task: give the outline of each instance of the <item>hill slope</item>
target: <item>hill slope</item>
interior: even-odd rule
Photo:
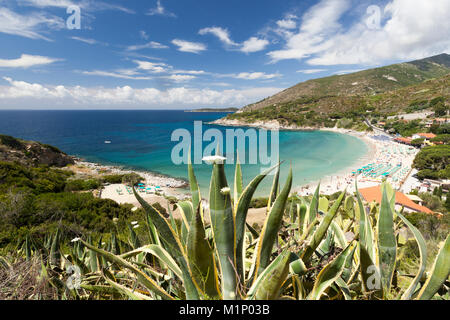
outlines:
[[[450,73],[450,55],[445,54],[435,56],[410,62],[397,64],[358,72],[344,75],[338,75],[306,81],[298,84],[262,101],[244,107],[240,112],[256,110],[275,105],[296,101],[300,104],[308,104],[312,101],[316,102],[319,100],[340,97],[355,97],[375,95],[402,88],[422,83],[426,80],[442,77]],[[338,103],[340,99],[335,99]]]
[[[74,164],[74,160],[70,157],[55,147],[31,141],[26,141],[12,137],[0,134],[0,161],[17,162],[23,165],[30,166],[46,165],[49,166],[63,167],[69,164]]]

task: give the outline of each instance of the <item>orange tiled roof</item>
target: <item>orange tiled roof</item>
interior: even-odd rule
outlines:
[[[423,206],[417,204],[410,199],[404,194],[400,192],[396,192],[396,196],[395,198],[396,204],[400,205],[418,212],[422,212],[431,214],[434,212],[429,209]],[[381,190],[381,185],[373,187],[358,190],[364,199],[368,202],[376,201],[380,205],[382,197]]]
[[[427,139],[431,139],[436,137],[436,135],[432,133],[418,133],[417,135],[421,136],[422,137]]]
[[[439,122],[445,122],[450,120],[446,118],[436,118],[432,120]]]
[[[401,138],[397,138],[394,140],[401,142],[403,142],[409,144],[413,141],[411,140],[413,139],[409,138],[399,137]]]

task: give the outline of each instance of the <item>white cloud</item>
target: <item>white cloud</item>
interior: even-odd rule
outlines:
[[[236,75],[233,75],[233,77],[237,79],[254,80],[262,80],[260,79],[266,80],[273,79],[279,77],[281,77],[281,75],[277,73],[278,74],[267,74],[263,72],[255,72],[251,73],[247,72],[243,72]]]
[[[299,70],[297,71],[298,73],[311,74],[323,72],[328,70],[326,69],[307,69],[305,70]]]
[[[142,45],[134,45],[128,46],[126,50],[131,51],[135,51],[149,48],[152,49],[166,49],[169,47],[158,42],[152,41],[151,41],[147,43]]]
[[[61,8],[67,8],[70,6],[77,6],[87,11],[116,10],[131,14],[135,13],[133,10],[123,7],[122,6],[96,0],[97,1],[89,0],[75,1],[67,0],[20,0],[18,4],[40,8],[54,7]]]
[[[20,106],[30,108],[58,106],[69,107],[89,107],[118,108],[129,107],[158,108],[162,106],[178,108],[188,107],[217,106],[242,106],[263,99],[282,90],[274,87],[244,89],[240,90],[231,89],[222,91],[207,89],[194,89],[182,87],[171,88],[163,91],[155,88],[148,88],[138,89],[127,86],[112,88],[95,87],[91,88],[79,86],[67,87],[62,85],[54,86],[49,86],[36,83],[30,83],[22,81],[16,81],[5,76],[4,79],[9,85],[0,86],[0,107]]]
[[[269,43],[269,41],[264,39],[259,39],[255,37],[251,37],[251,38],[244,42],[243,42],[241,50],[242,52],[249,53],[256,52],[264,50]]]
[[[397,60],[412,60],[450,51],[450,20],[448,14],[450,10],[450,2],[446,0],[425,1],[417,0],[391,0],[385,8],[381,8],[382,19],[379,28],[372,27],[367,24],[368,15],[365,13],[349,25],[344,25],[340,23],[342,17],[351,8],[349,0],[322,0],[304,14],[299,32],[288,37],[285,47],[281,50],[273,51],[268,54],[274,62],[286,59],[307,59],[308,64],[315,65],[358,64],[375,65]]]
[[[283,19],[276,22],[279,28],[284,29],[295,29],[297,26],[297,22],[294,20],[297,19],[297,16],[289,14]]]
[[[209,73],[202,70],[174,70],[173,73],[182,74],[200,75],[204,75],[209,74]]]
[[[144,70],[148,72],[155,73],[163,73],[167,72],[169,67],[167,64],[163,63],[157,63],[146,61],[137,60],[133,60],[137,65],[138,63],[138,69]]]
[[[71,39],[75,40],[89,44],[91,44],[91,45],[99,43],[97,40],[88,38],[84,38],[75,36],[72,36]]]
[[[201,35],[212,34],[214,35],[227,46],[234,46],[239,45],[232,40],[231,39],[229,33],[229,31],[220,27],[210,27],[208,28],[204,28],[199,31],[200,36]]]
[[[14,59],[0,59],[0,67],[7,68],[27,68],[40,65],[46,65],[62,60],[43,56],[35,55],[22,54],[20,58]]]
[[[162,5],[160,0],[158,0],[157,3],[157,7],[149,10],[147,13],[147,15],[154,16],[154,15],[158,15],[170,17],[175,18],[177,17],[174,13],[167,11]]]
[[[238,50],[245,53],[251,53],[260,51],[265,49],[269,42],[268,40],[264,39],[260,39],[256,37],[252,37],[240,44],[235,42],[232,40],[228,30],[220,27],[207,27],[209,28],[204,28],[199,31],[200,35],[212,34],[218,38],[221,42],[225,44],[225,46],[231,50]]]
[[[172,44],[178,46],[178,51],[184,52],[195,53],[197,54],[203,51],[207,50],[207,46],[201,43],[191,42],[183,40],[178,39],[174,39],[173,41],[172,39]]]
[[[20,36],[33,39],[43,39],[49,41],[51,40],[43,35],[43,27],[53,29],[61,29],[65,27],[65,23],[62,18],[41,13],[32,13],[28,15],[24,15],[18,14],[6,8],[0,8],[0,32],[3,33]]]
[[[192,75],[186,75],[174,74],[168,77],[167,78],[174,81],[178,83],[183,82],[189,81],[195,79],[196,77]]]
[[[37,7],[40,8],[51,7],[66,8],[70,6],[75,5],[81,6],[81,5],[69,0],[22,0],[18,2],[20,4]]]
[[[131,70],[125,70],[121,69],[123,70],[118,70],[115,72],[103,71],[99,70],[89,71],[81,71],[82,74],[87,75],[95,76],[110,77],[123,79],[134,80],[149,80],[153,78],[146,76],[135,76],[136,73]]]
[[[148,33],[147,35],[146,31],[142,30],[139,32],[141,38],[145,40],[148,40],[149,38]]]

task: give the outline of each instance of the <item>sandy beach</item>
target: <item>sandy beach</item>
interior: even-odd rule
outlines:
[[[405,192],[409,192],[420,183],[418,180],[412,177],[415,172],[412,166],[415,157],[419,151],[418,149],[395,142],[387,136],[383,136],[379,134],[358,132],[352,130],[332,128],[334,129],[320,129],[351,135],[357,137],[365,142],[369,150],[364,157],[360,158],[350,167],[331,176],[326,177],[320,181],[308,184],[307,186],[297,187],[294,190],[301,196],[313,194],[319,182],[321,186],[321,193],[329,195],[334,193],[343,191],[346,187],[348,192],[355,193],[355,183],[357,180],[359,189],[367,188],[379,185],[385,176],[394,189]]]
[[[74,171],[77,175],[84,176],[100,177],[102,175],[107,175],[124,174],[135,173],[139,175],[144,179],[143,182],[148,186],[159,187],[159,192],[167,196],[174,197],[178,199],[183,199],[187,196],[181,192],[181,188],[185,188],[188,187],[188,183],[184,180],[171,177],[147,171],[136,170],[132,170],[117,166],[104,165],[80,160],[76,160],[74,165],[70,167],[70,170]],[[119,203],[124,203],[121,199],[117,199]],[[125,188],[125,185],[120,185],[124,188]]]
[[[238,120],[219,119],[211,123],[216,125],[235,126],[254,127],[269,130],[284,130],[303,131],[314,130],[329,131],[344,134],[351,135],[360,139],[365,142],[368,148],[368,152],[362,157],[356,160],[353,165],[330,176],[325,177],[319,181],[314,181],[302,186],[293,186],[293,191],[302,196],[313,194],[320,181],[321,193],[328,195],[342,191],[346,188],[348,192],[355,192],[355,182],[356,178],[358,182],[358,189],[366,188],[375,186],[380,184],[384,173],[392,173],[387,176],[387,180],[394,188],[403,192],[409,192],[418,185],[420,184],[418,180],[412,177],[415,173],[412,164],[416,155],[419,151],[418,149],[395,142],[387,135],[380,132],[376,133],[359,132],[354,130],[335,128],[325,128],[301,127],[294,125],[285,126],[281,125],[275,120],[265,122],[263,121],[257,121],[253,123],[244,123]],[[366,172],[362,172],[357,175],[353,174],[356,170],[365,168]]]

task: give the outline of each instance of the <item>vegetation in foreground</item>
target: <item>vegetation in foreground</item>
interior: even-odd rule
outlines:
[[[81,234],[90,234],[97,237],[102,235],[107,236],[117,227],[121,230],[127,230],[127,221],[141,219],[145,216],[142,209],[132,212],[132,205],[120,205],[110,199],[99,199],[92,194],[92,190],[98,189],[105,183],[120,183],[141,178],[135,175],[106,175],[99,178],[83,180],[76,179],[72,171],[43,166],[33,167],[16,163],[0,161],[0,248],[10,248],[18,242],[28,236],[36,241],[42,242],[46,236],[53,233],[58,229],[60,233],[61,240],[69,240]],[[117,219],[118,223],[114,224],[113,219]]]
[[[358,192],[353,197],[344,191],[332,202],[319,195],[319,187],[311,199],[289,198],[292,182],[292,170],[282,188],[279,183],[279,166],[271,170],[276,170],[271,192],[269,196],[267,218],[260,233],[246,223],[246,216],[256,188],[269,172],[258,176],[244,189],[240,165],[236,166],[234,190],[229,189],[223,166],[219,160],[213,167],[208,208],[204,206],[192,167],[188,167],[193,200],[176,203],[182,212],[183,221],[176,221],[170,213],[168,219],[155,207],[147,203],[135,192],[136,197],[146,211],[146,222],[129,223],[129,236],[125,241],[112,232],[110,239],[76,238],[70,244],[61,242],[59,230],[39,244],[28,237],[19,245],[19,256],[4,255],[0,259],[0,294],[3,298],[50,299],[131,299],[145,300],[156,299],[314,299],[449,299],[450,240],[446,226],[436,239],[439,245],[431,250],[421,232],[400,212],[394,210],[395,194],[387,183],[382,186],[383,199],[381,205],[364,206]],[[33,272],[17,275],[23,282],[11,280],[17,266],[29,266]],[[206,226],[204,218],[209,213],[211,224]],[[139,236],[137,231],[145,228],[146,237]],[[406,229],[412,235],[411,240],[405,233]]]

